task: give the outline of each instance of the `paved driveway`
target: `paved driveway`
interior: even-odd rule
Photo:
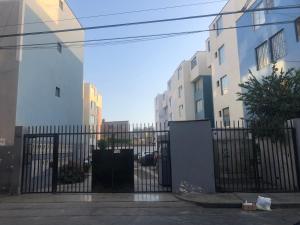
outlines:
[[[269,225],[292,225],[300,220],[300,209],[295,209],[275,210],[271,212],[245,212],[238,209],[207,209],[185,202],[178,200],[170,194],[108,194],[86,195],[60,194],[54,195],[43,194],[45,195],[24,195],[16,197],[0,197],[0,225],[97,225],[130,225],[174,225],[183,224],[204,225],[208,224],[235,225]]]

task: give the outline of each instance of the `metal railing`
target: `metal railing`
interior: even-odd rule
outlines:
[[[148,125],[117,125],[111,126],[103,126],[102,128],[89,126],[46,126],[30,127],[24,137],[24,142],[22,176],[22,186],[21,191],[24,193],[47,193],[51,192],[68,193],[91,193],[100,190],[93,187],[94,183],[103,184],[107,185],[107,181],[101,180],[94,182],[96,178],[96,168],[100,168],[93,156],[98,152],[111,152],[114,157],[104,163],[107,168],[103,169],[101,173],[107,173],[101,179],[111,179],[112,187],[102,187],[101,191],[106,192],[122,192],[122,189],[118,189],[117,185],[125,180],[116,176],[120,173],[119,177],[129,176],[132,182],[132,192],[169,192],[172,190],[171,185],[171,171],[170,152],[169,131],[166,124]],[[117,156],[121,154],[126,151],[130,157],[123,159]],[[128,174],[122,174],[121,167],[128,171]],[[107,174],[111,173],[111,177],[107,178]]]
[[[273,127],[269,125],[258,125],[257,123],[240,121],[226,124],[217,122],[215,127],[212,131],[213,137],[215,168],[215,179],[217,191],[222,192],[294,192],[299,191],[299,176],[297,168],[299,166],[295,138],[295,132],[291,122],[286,123],[280,127]]]

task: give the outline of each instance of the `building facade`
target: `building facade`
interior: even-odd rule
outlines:
[[[88,83],[84,83],[84,90],[83,97],[84,95],[83,108],[83,124],[100,128],[102,124],[102,108],[103,100],[101,94],[98,92],[96,87],[92,84]]]
[[[237,33],[239,56],[239,62],[241,81],[247,81],[249,74],[249,69],[258,78],[271,74],[272,66],[274,62],[279,70],[283,69],[285,71],[291,68],[300,69],[300,9],[296,9],[269,11],[265,11],[252,13],[244,13],[237,21],[237,26],[242,26],[251,24],[256,25],[256,24],[273,23],[286,21],[290,21],[290,22],[265,26],[256,26],[247,28],[239,29]],[[277,0],[259,1],[257,0],[249,7],[254,9],[264,7],[276,7],[299,4],[299,0]]]
[[[206,42],[207,46],[207,51],[209,52],[207,62],[212,74],[213,99],[214,105],[214,116],[216,121],[223,121],[228,124],[232,120],[238,120],[244,117],[243,103],[237,100],[237,95],[236,93],[241,91],[240,85],[240,68],[238,50],[237,29],[222,29],[226,27],[235,27],[237,19],[243,14],[228,14],[230,15],[219,16],[215,18],[209,27],[210,29],[209,37]],[[237,10],[247,9],[252,1],[250,0],[229,0],[221,11],[222,12],[239,11]]]
[[[212,91],[211,84],[211,74],[210,70],[207,66],[207,52],[199,51],[194,54],[190,60],[183,61],[177,68],[168,82],[168,90],[163,94],[156,96],[156,123],[164,123],[167,121],[174,121],[193,120],[208,119],[213,123],[214,119],[213,114]]]
[[[56,33],[38,35],[32,35],[20,37],[1,38],[0,47],[22,45],[23,47],[1,48],[0,53],[0,136],[2,144],[9,145],[13,144],[14,140],[14,132],[15,126],[54,125],[82,124],[83,112],[82,101],[83,103],[82,89],[83,77],[83,57],[84,53],[83,48],[71,48],[62,43],[69,41],[84,41],[84,31]],[[0,35],[19,33],[26,33],[40,31],[49,31],[70,28],[82,28],[78,20],[59,21],[68,18],[74,18],[74,14],[68,5],[64,0],[0,0]],[[23,45],[42,44],[45,43],[53,43],[49,46],[37,47],[27,47]],[[8,24],[23,24],[18,26],[5,26]],[[45,23],[44,21],[54,21]]]

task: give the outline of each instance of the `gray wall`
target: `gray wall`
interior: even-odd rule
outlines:
[[[213,156],[213,147],[210,121],[206,120],[202,121],[175,121],[169,123],[170,129],[171,156],[172,170],[172,182],[173,192],[179,192],[180,184],[185,181],[196,187],[200,187],[207,193],[215,193],[214,161]]]
[[[12,146],[0,146],[0,193],[18,194],[20,193],[21,181],[21,170],[23,142],[23,136],[24,132],[22,127],[16,127],[15,134],[15,144]]]
[[[13,145],[14,139],[16,112],[17,93],[18,81],[19,59],[19,51],[15,48],[11,49],[0,49],[0,145],[6,144],[7,145]],[[8,24],[18,24],[21,20],[19,11],[22,9],[20,0],[0,0],[0,35],[15,33],[19,32],[18,26],[14,26],[4,27]],[[18,44],[18,37],[12,37],[8,38],[0,38],[0,46],[14,46]]]

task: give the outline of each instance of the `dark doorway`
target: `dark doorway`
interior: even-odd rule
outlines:
[[[126,193],[134,192],[134,153],[133,149],[124,149],[120,150],[94,150],[92,154],[92,172],[93,170],[92,179],[92,192],[97,193],[105,193],[109,192]]]

